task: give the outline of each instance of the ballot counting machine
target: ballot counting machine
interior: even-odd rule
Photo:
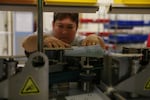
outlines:
[[[51,49],[45,48],[44,53],[38,52],[32,54],[27,60],[24,67],[20,68],[17,66],[18,62],[12,59],[6,59],[1,60],[1,71],[2,73],[0,79],[0,99],[5,100],[28,100],[26,99],[40,100],[93,100],[91,99],[98,100],[128,100],[127,97],[133,98],[144,97],[149,98],[150,89],[149,72],[149,49],[143,49],[139,52],[131,52],[125,51],[121,53],[114,53],[106,51],[97,46],[78,47],[74,47],[67,49]]]
[[[149,48],[145,48],[127,47],[123,47],[122,52],[120,53],[111,53],[107,55],[105,55],[104,60],[104,68],[102,74],[101,80],[101,84],[100,86],[103,91],[107,94],[113,97],[114,96],[120,97],[121,95],[121,99],[118,100],[149,100],[150,98],[150,62],[149,64],[150,56],[150,50]],[[119,94],[116,94],[117,93]]]
[[[104,53],[104,52],[99,46],[87,47],[89,46],[86,47],[75,47],[67,49],[49,49],[45,48],[44,53],[38,52],[31,54],[29,58],[27,60],[24,67],[20,70],[15,73],[11,75],[7,75],[9,72],[2,69],[3,72],[7,72],[1,80],[0,83],[0,98],[5,100],[25,100],[29,99],[38,100],[83,100],[90,100],[94,98],[96,100],[111,100],[95,86],[100,83],[100,71],[102,67],[102,59],[101,59]],[[16,63],[13,67],[13,68],[18,69],[18,67]],[[4,67],[7,71],[8,65],[6,68],[5,64],[5,63],[2,63],[5,67]],[[11,68],[12,66],[13,65],[8,66]]]

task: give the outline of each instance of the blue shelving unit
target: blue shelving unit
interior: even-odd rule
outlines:
[[[137,27],[140,26],[138,27],[146,26],[150,26],[150,21],[145,21],[141,20],[137,21],[129,20],[110,20],[108,23],[104,24],[104,28],[111,29],[132,29],[133,27]]]
[[[111,43],[142,43],[146,41],[148,37],[148,35],[146,34],[118,34],[116,35],[110,35],[108,39],[110,40],[107,40]]]

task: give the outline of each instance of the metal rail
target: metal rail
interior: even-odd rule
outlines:
[[[38,47],[37,45],[38,48],[38,51],[41,52],[43,52],[43,0],[38,0],[38,13],[37,11],[38,15],[38,42],[37,40],[38,44],[37,43]]]

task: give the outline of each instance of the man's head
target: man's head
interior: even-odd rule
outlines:
[[[78,26],[79,20],[79,14],[77,13],[54,13],[53,24],[53,28],[54,36],[59,39],[69,44],[74,40]]]

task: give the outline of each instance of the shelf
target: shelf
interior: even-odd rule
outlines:
[[[85,19],[80,19],[80,23],[107,23],[111,20],[107,19],[90,19],[86,18],[88,19],[83,18]]]
[[[57,5],[45,5],[44,7],[44,11],[58,12],[73,12],[86,13],[96,13],[96,10],[97,12],[99,8],[97,7],[99,6],[71,6],[67,5],[69,6]]]
[[[19,4],[0,4],[0,11],[36,11],[37,9],[36,5],[26,4],[27,5]]]
[[[110,7],[109,11],[108,12],[108,13],[123,14],[150,14],[150,5],[130,5],[116,4],[112,4]]]
[[[94,13],[98,10],[98,6],[71,6],[67,5],[69,6],[57,5],[44,5],[43,10],[45,12],[77,12],[84,13],[82,12],[87,13]],[[0,11],[37,11],[37,7],[36,4],[24,4],[26,5],[20,4],[0,4]]]
[[[98,35],[99,36],[105,37],[104,36],[106,37],[112,34],[111,32],[101,32],[97,33]],[[79,32],[80,35],[87,36],[91,34],[95,34],[96,32]]]

